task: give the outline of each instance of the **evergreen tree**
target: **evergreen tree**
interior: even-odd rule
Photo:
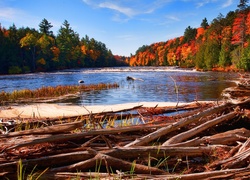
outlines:
[[[210,70],[218,64],[219,60],[220,46],[218,42],[219,41],[213,40],[215,39],[210,39],[209,41],[208,39],[206,46],[204,54],[204,58],[206,67],[206,69]]]
[[[207,29],[209,25],[207,20],[208,19],[204,18],[201,23],[201,27],[205,29]]]
[[[184,38],[183,43],[185,43],[195,39],[197,33],[197,29],[195,28],[191,28],[189,25],[185,30],[184,34]]]
[[[72,57],[72,53],[73,55],[76,46],[79,45],[80,41],[79,40],[79,36],[70,26],[70,25],[66,19],[63,24],[64,25],[60,27],[58,34],[56,38],[56,42],[60,51],[60,55],[59,59],[61,64],[60,65],[64,68],[71,68],[75,66],[76,66],[76,59],[73,59]]]
[[[49,30],[54,26],[50,24],[52,23],[50,23],[44,18],[40,24],[39,25],[40,28],[39,29],[42,34],[47,34],[45,35],[53,36],[53,32]]]
[[[240,0],[239,4],[237,6],[240,10],[244,10],[249,7],[248,6],[247,4],[249,3],[249,0]]]

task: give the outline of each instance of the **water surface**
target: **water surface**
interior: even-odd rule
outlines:
[[[11,92],[15,90],[26,89],[35,89],[44,86],[71,85],[78,84],[79,79],[84,80],[85,84],[110,83],[118,83],[120,87],[116,89],[111,89],[99,91],[83,92],[80,98],[68,101],[62,101],[59,103],[71,103],[79,105],[91,105],[114,104],[133,102],[142,102],[146,101],[161,102],[174,102],[178,101],[183,102],[189,102],[195,100],[217,100],[221,98],[220,94],[226,87],[235,86],[234,80],[238,78],[237,73],[205,72],[198,72],[191,69],[181,69],[173,67],[117,67],[115,68],[88,68],[71,70],[67,70],[48,73],[40,73],[20,75],[8,75],[0,76],[0,91]],[[141,80],[129,81],[125,80],[128,75]]]

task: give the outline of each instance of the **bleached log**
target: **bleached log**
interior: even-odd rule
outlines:
[[[214,163],[211,165],[210,166],[211,168],[215,168],[221,165],[222,169],[233,168],[240,168],[245,167],[249,165],[250,153],[250,148],[246,149],[248,150],[240,151],[240,153],[236,154],[232,157],[227,158],[218,162]],[[250,138],[244,143],[248,144]]]
[[[169,146],[174,147],[187,147],[198,146],[204,144],[217,145],[215,144],[226,145],[232,145],[236,143],[238,141],[245,141],[250,135],[250,130],[248,130],[244,128],[239,128],[241,129],[237,129],[231,130],[221,133],[216,134],[211,136],[207,136],[201,137],[202,138],[197,137],[193,139],[179,143],[169,145]]]
[[[35,138],[30,140],[24,140],[24,142],[11,146],[5,149],[6,151],[11,150],[17,148],[33,145],[43,143],[59,142],[66,141],[83,138],[86,136],[94,136],[112,134],[122,133],[129,132],[137,131],[142,130],[156,128],[160,126],[142,125],[138,125],[140,126],[133,126],[118,128],[101,129],[97,130],[93,130],[80,133],[68,134],[61,134],[49,135],[46,137],[39,138]]]
[[[157,157],[176,156],[180,157],[189,156],[201,156],[205,154],[209,154],[215,150],[215,148],[211,146],[209,147],[172,147],[154,146],[139,146],[135,147],[121,147],[106,151],[102,151],[102,153],[110,156],[120,158],[120,157],[125,158],[141,158],[148,157],[149,155],[153,157]]]
[[[31,168],[31,169],[36,166],[43,167],[47,168],[48,167],[64,165],[68,164],[72,163],[71,164],[75,163],[79,161],[83,161],[94,157],[95,156],[87,151],[77,151],[79,152],[74,152],[59,154],[48,156],[41,157],[39,158],[22,160],[22,164],[27,168]],[[15,171],[18,161],[14,161],[14,162],[0,164],[0,172],[10,171]]]
[[[35,129],[23,130],[24,131],[11,132],[7,134],[4,134],[0,135],[0,138],[5,138],[18,136],[27,135],[34,134],[32,135],[43,134],[56,134],[68,132],[73,130],[77,128],[82,128],[83,126],[83,122],[81,121],[77,121],[79,122],[67,123],[56,125],[45,127]]]
[[[155,177],[155,178],[162,179],[174,180],[178,179],[185,180],[204,179],[208,180],[209,179],[232,179],[241,178],[245,176],[246,178],[249,177],[250,177],[250,167],[245,167],[247,168],[230,169],[226,170],[208,171],[208,172],[195,173],[180,175],[167,175],[165,176],[163,175]]]
[[[110,167],[114,170],[122,170],[122,172],[130,172],[132,168],[133,169],[133,173],[141,173],[150,174],[148,173],[155,174],[167,174],[166,172],[157,168],[129,162],[127,161],[112,157],[111,156],[100,153],[97,153],[97,154],[94,158],[81,162],[67,166],[55,168],[53,168],[49,171],[54,172],[61,172],[66,171],[70,172],[75,171],[82,171],[87,170],[90,168],[95,167],[96,164],[99,165],[98,162],[99,163],[103,166],[107,166],[107,168],[111,168]]]
[[[168,145],[179,143],[196,135],[207,129],[212,127],[224,121],[230,120],[238,115],[237,114],[236,112],[230,112],[230,113],[223,115],[214,119],[208,121],[200,125],[189,130],[179,134],[171,138],[162,144],[162,146],[170,146]]]
[[[163,127],[154,132],[153,132],[130,143],[124,146],[127,147],[144,145],[158,138],[182,127],[188,125],[186,124],[194,123],[199,120],[199,119],[212,114],[223,110],[227,108],[229,104],[226,103],[215,107],[210,108],[205,111],[200,112],[193,116],[181,119],[180,121],[166,127]]]

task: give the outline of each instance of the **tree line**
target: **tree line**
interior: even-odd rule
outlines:
[[[209,24],[206,18],[203,19],[199,28],[193,28],[189,26],[185,29],[183,36],[172,39],[165,42],[160,42],[149,45],[144,45],[138,49],[134,55],[126,59],[126,62],[131,66],[149,66],[153,65],[156,66],[175,65],[183,67],[196,67],[197,69],[208,70],[218,69],[225,70],[225,68],[249,71],[250,69],[250,9],[248,5],[248,0],[240,0],[237,10],[228,12],[225,18],[221,13]]]
[[[87,36],[80,39],[79,34],[71,28],[69,22],[65,20],[59,30],[57,35],[55,36],[51,29],[53,26],[47,19],[43,19],[39,25],[39,30],[27,27],[25,28],[17,28],[14,24],[7,29],[0,24],[0,74],[11,74],[46,71],[49,71],[72,68],[92,67],[119,66],[126,65],[124,61],[125,57],[118,56],[114,56],[111,51],[107,48],[105,44]]]
[[[225,18],[221,13],[209,24],[206,18],[203,19],[199,28],[193,28],[189,26],[185,29],[183,36],[168,40],[169,41],[155,43],[139,47],[135,54],[127,57],[112,54],[112,51],[107,48],[105,44],[87,36],[80,38],[78,33],[71,28],[69,22],[65,19],[56,36],[51,30],[52,24],[44,18],[39,25],[39,30],[27,27],[17,29],[14,24],[7,29],[0,24],[0,74],[12,74],[34,72],[59,70],[63,69],[89,67],[122,66],[126,65],[133,66],[168,66],[195,67],[198,69],[207,70],[220,69],[225,70],[226,68],[249,71],[250,69],[250,7],[247,5],[249,0],[240,0],[238,7],[235,11],[229,11]]]

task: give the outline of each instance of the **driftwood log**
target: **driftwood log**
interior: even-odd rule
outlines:
[[[195,102],[184,106],[147,108],[140,106],[122,111],[122,115],[118,117],[117,112],[110,112],[78,117],[68,117],[64,119],[52,119],[48,120],[40,119],[38,123],[25,130],[23,127],[28,127],[29,124],[39,120],[23,119],[21,124],[16,123],[10,127],[3,121],[1,125],[0,144],[0,179],[17,179],[21,174],[24,178],[51,179],[250,179],[250,115],[249,80],[244,75],[236,88],[225,90],[225,97],[223,101],[217,102]],[[109,125],[107,120],[112,118],[119,121],[127,121],[127,118],[138,119],[141,124]],[[241,89],[237,95],[237,88]]]

